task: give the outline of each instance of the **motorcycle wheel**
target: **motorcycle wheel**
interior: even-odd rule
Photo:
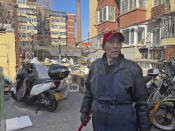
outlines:
[[[174,122],[173,124],[174,117],[171,111],[165,112],[165,107],[160,107],[155,116],[152,123],[154,126],[162,130],[169,131],[171,131],[175,129]]]
[[[52,100],[50,100],[50,104],[47,109],[48,109],[49,112],[52,112],[56,110],[58,105],[58,102],[54,99]]]

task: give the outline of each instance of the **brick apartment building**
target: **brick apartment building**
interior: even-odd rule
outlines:
[[[97,0],[96,17],[96,24],[95,26],[97,30],[97,45],[100,49],[102,41],[103,33],[109,30],[120,30],[125,36],[125,40],[123,44],[123,48],[122,50],[126,57],[133,60],[137,61],[139,58],[144,59],[159,60],[164,58],[168,60],[175,54],[175,50],[173,49],[175,45],[175,18],[174,14],[175,10],[175,0],[118,0]],[[95,7],[91,6],[90,9]],[[164,49],[165,47],[165,53]],[[91,34],[91,29],[90,32]]]
[[[51,41],[51,46],[58,46],[59,44],[63,46],[75,46],[75,15],[71,13],[62,12],[56,11],[48,11],[48,20],[46,20],[50,23],[48,23]]]
[[[69,13],[67,13],[67,19],[66,23],[67,27],[66,25],[67,31],[67,45],[70,46],[75,46],[75,14]]]

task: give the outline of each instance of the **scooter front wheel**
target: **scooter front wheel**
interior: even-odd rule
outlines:
[[[50,104],[47,108],[49,112],[52,112],[56,110],[58,106],[58,102],[54,99],[52,99],[51,101],[50,99]]]

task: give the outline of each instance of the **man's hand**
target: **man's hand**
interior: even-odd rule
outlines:
[[[81,122],[85,124],[86,125],[88,123],[89,119],[87,119],[87,113],[82,113],[81,111],[81,115],[80,118]]]

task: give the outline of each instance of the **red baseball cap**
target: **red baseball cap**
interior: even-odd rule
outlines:
[[[105,33],[103,37],[102,48],[104,48],[105,42],[110,40],[112,37],[116,37],[120,39],[122,43],[125,39],[122,33],[120,32],[114,31],[110,31],[106,33]]]

